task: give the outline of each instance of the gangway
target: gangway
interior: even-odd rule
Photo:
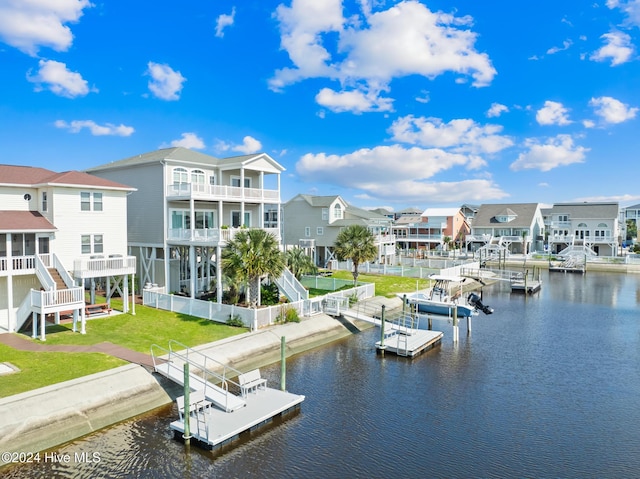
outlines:
[[[154,343],[151,347],[151,354],[155,371],[180,385],[184,387],[184,363],[190,364],[189,384],[191,391],[203,391],[206,399],[225,412],[232,412],[242,408],[246,405],[246,401],[229,390],[229,384],[236,390],[240,391],[240,384],[228,378],[239,376],[240,372],[174,340],[170,340],[168,350]],[[176,351],[176,347],[180,348],[180,352]]]

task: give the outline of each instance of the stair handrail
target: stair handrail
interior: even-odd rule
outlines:
[[[35,257],[36,275],[41,283],[45,290],[50,291],[56,289],[56,284],[43,261],[37,254]]]
[[[281,276],[276,279],[276,284],[280,287],[287,298],[291,301],[309,300],[309,292],[288,268],[285,268]]]
[[[21,304],[17,310],[15,314],[15,329],[12,328],[12,322],[10,318],[9,325],[9,332],[18,332],[27,320],[32,311],[32,294],[27,294]]]
[[[75,282],[72,277],[69,273],[64,267],[64,266],[55,253],[51,256],[53,256],[53,262],[52,267],[56,269],[56,270],[60,275],[68,289],[77,286]]]

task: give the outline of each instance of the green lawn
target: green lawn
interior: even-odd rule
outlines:
[[[151,345],[155,343],[166,348],[170,339],[176,340],[188,346],[193,346],[211,342],[245,332],[246,328],[233,327],[196,317],[136,305],[136,315],[121,314],[86,320],[86,335],[72,332],[72,324],[52,325],[47,326],[46,344],[90,345],[108,341],[140,352],[149,353]],[[124,361],[101,353],[66,353],[17,351],[0,343],[0,361],[9,362],[19,368],[21,372],[0,376],[0,397],[8,396],[128,364]],[[111,305],[117,309],[121,309],[122,303],[114,300]]]
[[[369,283],[376,283],[375,292],[377,296],[393,297],[396,293],[411,292],[417,289],[424,289],[430,286],[431,281],[427,279],[421,279],[395,276],[359,273],[358,278],[358,282]],[[332,277],[339,279],[353,279],[351,272],[345,271],[334,271]]]

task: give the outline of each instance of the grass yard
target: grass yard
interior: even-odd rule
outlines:
[[[110,369],[127,364],[126,361],[99,353],[75,353],[19,351],[0,343],[0,356],[3,362],[8,362],[20,369],[20,372],[0,376],[0,398],[16,394]]]
[[[358,282],[369,283],[375,283],[375,291],[377,296],[393,297],[396,293],[411,292],[417,289],[424,289],[430,287],[431,281],[427,279],[423,279],[394,276],[388,276],[373,274],[367,274],[359,273],[358,278]],[[351,272],[345,271],[334,271],[332,277],[339,279],[353,279]]]
[[[48,325],[46,332],[46,345],[87,345],[109,342],[140,352],[149,354],[151,345],[155,343],[166,348],[170,339],[176,340],[188,346],[194,346],[211,342],[245,332],[247,328],[232,327],[204,319],[182,314],[136,305],[136,315],[120,314],[86,320],[86,335],[72,332],[72,323],[57,325]],[[4,345],[0,344],[0,358],[2,362],[8,362],[19,368],[21,372],[0,376],[0,398],[128,364],[124,361],[101,353],[37,352],[19,351]],[[112,308],[122,309],[122,302],[112,299]]]

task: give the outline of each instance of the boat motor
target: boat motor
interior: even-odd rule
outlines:
[[[494,310],[490,307],[483,304],[479,296],[474,293],[470,293],[467,298],[467,302],[476,309],[481,311],[485,314],[492,314]]]

